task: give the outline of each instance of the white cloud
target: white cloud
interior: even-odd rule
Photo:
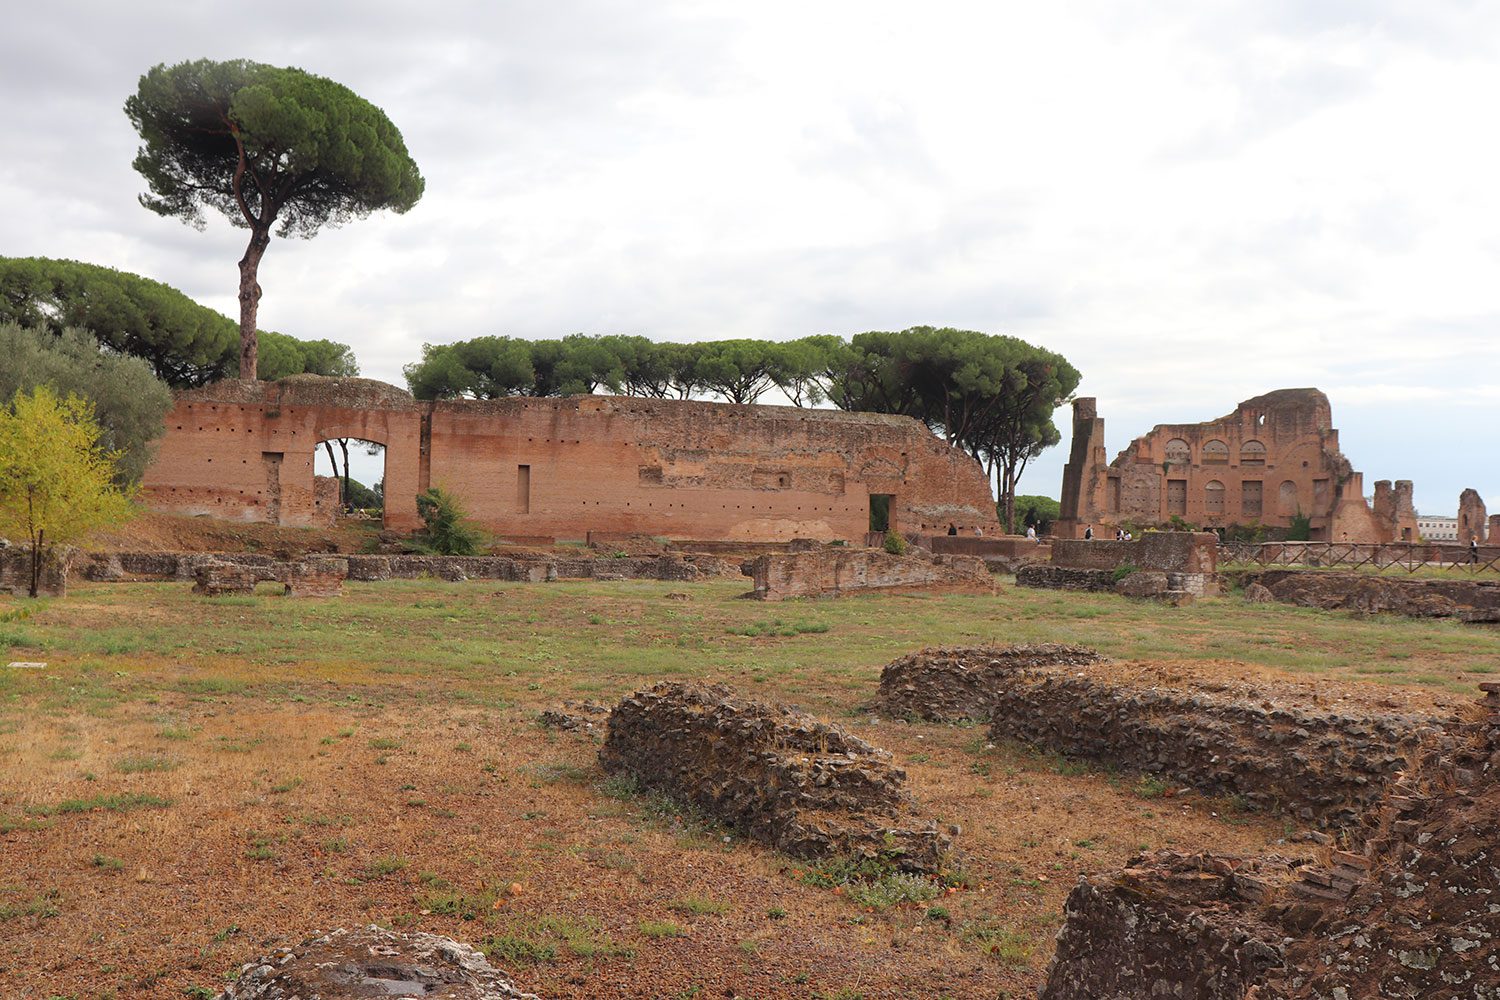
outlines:
[[[1419,504],[1441,511],[1469,484],[1500,500],[1500,474],[1474,457],[1475,428],[1494,419],[1500,249],[1500,137],[1489,124],[1500,77],[1500,7],[1454,0],[976,3],[530,3],[272,4],[227,26],[222,5],[63,3],[11,11],[0,47],[2,253],[76,257],[150,274],[228,312],[244,234],[217,220],[201,235],[135,205],[142,184],[129,168],[136,142],[119,106],[155,62],[236,55],[303,67],[340,80],[388,111],[428,177],[428,194],[408,216],[372,218],[306,241],[277,241],[264,259],[264,326],[354,344],[367,374],[396,381],[421,344],[495,332],[526,336],[625,331],[667,339],[796,335],[935,323],[1012,333],[1064,352],[1082,370],[1118,448],[1156,422],[1207,419],[1268,388],[1316,384],[1329,392],[1350,458],[1372,478],[1415,478]],[[1452,431],[1414,449],[1380,423],[1389,410]],[[1067,442],[1027,475],[1026,490],[1055,493]]]

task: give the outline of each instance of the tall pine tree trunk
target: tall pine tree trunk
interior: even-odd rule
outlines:
[[[253,380],[258,376],[257,312],[261,289],[257,279],[259,263],[270,241],[269,228],[252,228],[251,237],[245,253],[239,263],[240,281],[238,298],[240,303],[240,379]]]

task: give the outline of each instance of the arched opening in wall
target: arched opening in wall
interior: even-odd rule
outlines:
[[[1229,461],[1229,447],[1223,440],[1215,439],[1204,443],[1202,450],[1202,465],[1227,465]]]
[[[1296,515],[1300,509],[1300,504],[1296,482],[1288,480],[1280,484],[1278,495],[1278,513],[1283,516],[1291,517]]]
[[[1205,484],[1205,513],[1211,515],[1222,515],[1224,511],[1225,486],[1222,482],[1215,480]]]
[[[385,504],[384,493],[386,474],[386,449],[383,443],[358,438],[337,436],[320,440],[315,448],[314,469],[314,511],[319,524],[333,525],[340,519],[383,522]]]
[[[1191,462],[1191,450],[1189,444],[1184,439],[1176,438],[1168,441],[1165,447],[1165,458],[1168,463],[1185,465]]]
[[[1258,467],[1266,465],[1266,449],[1263,443],[1256,440],[1251,440],[1243,443],[1240,450],[1240,465]]]

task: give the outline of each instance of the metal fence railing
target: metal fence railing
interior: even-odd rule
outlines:
[[[1428,543],[1397,542],[1377,543],[1300,542],[1222,542],[1219,549],[1219,563],[1251,565],[1266,567],[1289,566],[1375,571],[1403,571],[1413,574],[1423,570],[1462,573],[1500,572],[1500,546],[1481,546],[1476,556],[1467,546],[1447,546]]]

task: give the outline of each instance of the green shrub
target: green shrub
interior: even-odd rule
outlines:
[[[413,542],[420,551],[443,555],[474,555],[478,551],[482,538],[481,534],[466,518],[465,512],[456,498],[441,489],[434,487],[419,495],[416,500],[419,515],[426,526]]]
[[[1125,578],[1138,571],[1138,567],[1132,563],[1125,563],[1115,568],[1111,573],[1112,582],[1118,583]]]
[[[907,544],[904,538],[900,533],[889,529],[885,534],[883,546],[885,552],[899,556],[907,553]]]

